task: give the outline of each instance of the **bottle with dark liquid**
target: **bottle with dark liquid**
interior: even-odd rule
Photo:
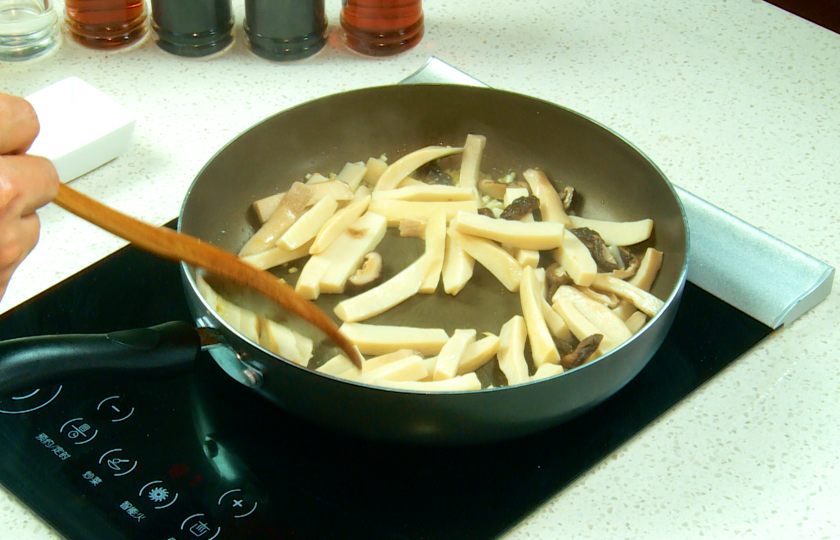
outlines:
[[[231,0],[151,0],[152,25],[157,45],[162,49],[173,54],[186,57],[202,57],[222,50],[232,43],[234,19],[232,15]]]
[[[313,55],[322,49],[326,43],[327,25],[324,9],[324,0],[245,0],[245,16],[244,27],[248,47],[257,55],[271,60],[282,61],[299,60]]]
[[[83,46],[95,49],[112,50],[128,46],[135,43],[145,36],[148,30],[146,0],[65,0],[65,16],[68,35]]]
[[[389,56],[408,50],[419,43],[424,33],[424,21],[421,0],[342,0],[342,8],[340,18],[342,40],[348,47],[362,54],[374,56]]]

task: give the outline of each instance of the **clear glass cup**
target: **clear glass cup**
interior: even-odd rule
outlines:
[[[0,61],[22,61],[38,57],[53,49],[60,40],[60,30],[59,19],[54,8],[53,0],[0,0]]]

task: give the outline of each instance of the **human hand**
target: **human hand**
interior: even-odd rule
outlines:
[[[39,132],[39,123],[33,107],[22,98],[0,93],[0,298],[4,294],[14,271],[34,247],[39,238],[40,224],[36,210],[53,200],[57,193],[59,182],[57,173],[52,163],[45,158],[25,154]]]

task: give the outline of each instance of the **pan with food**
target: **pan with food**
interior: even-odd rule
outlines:
[[[184,264],[183,279],[195,320],[220,331],[238,354],[214,353],[223,368],[287,411],[322,425],[371,439],[434,444],[468,444],[512,438],[550,427],[584,412],[615,393],[645,366],[665,337],[677,308],[686,275],[688,234],[685,216],[672,186],[654,164],[628,142],[598,123],[554,104],[499,90],[449,85],[414,85],[370,88],[330,96],[287,110],[258,124],[229,143],[200,171],[183,204],[179,229],[213,243],[275,273],[330,314],[367,358],[362,370],[349,364],[334,346],[244,290],[227,283],[210,283]],[[467,277],[459,281],[447,255],[452,244],[461,246],[472,266]],[[285,211],[287,223],[274,230],[267,224]],[[347,222],[338,232],[325,233],[331,222]],[[606,322],[585,326],[607,311]],[[653,264],[654,275],[635,274]],[[618,318],[623,330],[609,326]]]
[[[351,363],[334,342],[253,292],[183,264],[181,268],[185,294],[197,327],[167,323],[155,329],[110,334],[104,340],[87,337],[40,339],[41,349],[32,354],[20,340],[0,346],[0,393],[97,370],[130,370],[161,376],[192,370],[201,347],[230,375],[290,413],[327,427],[372,440],[438,445],[479,444],[518,437],[554,426],[585,412],[618,391],[646,365],[664,339],[676,313],[686,277],[688,233],[684,211],[670,183],[647,157],[612,131],[572,111],[526,96],[492,89],[450,85],[413,85],[368,88],[320,98],[272,116],[236,137],[207,163],[188,190],[179,219],[179,230],[238,255],[253,266],[269,270],[329,315],[364,356],[361,366]]]

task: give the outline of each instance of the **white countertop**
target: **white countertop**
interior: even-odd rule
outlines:
[[[596,119],[635,143],[679,186],[837,268],[840,259],[840,36],[758,0],[633,0],[527,0],[501,2],[425,1],[426,34],[419,47],[395,58],[371,59],[352,54],[339,44],[334,30],[327,48],[313,58],[294,64],[274,64],[250,54],[241,37],[242,10],[236,1],[237,43],[215,59],[191,60],[165,54],[150,41],[125,52],[90,52],[66,40],[49,57],[19,64],[0,64],[0,91],[24,96],[69,76],[81,77],[138,115],[133,145],[123,156],[72,182],[73,187],[146,221],[161,225],[177,216],[187,187],[205,162],[231,138],[272,113],[323,94],[400,81],[434,55],[490,85],[556,102]],[[840,538],[840,352],[836,351],[840,314],[838,278],[828,299],[789,327],[775,333],[516,526],[505,539],[651,538],[786,539]],[[41,242],[15,275],[0,308],[5,311],[116,250],[124,243],[53,206],[40,210],[43,227]],[[0,488],[0,539],[41,540],[59,537],[16,500]],[[338,20],[339,1],[328,1],[326,10],[333,31]]]

